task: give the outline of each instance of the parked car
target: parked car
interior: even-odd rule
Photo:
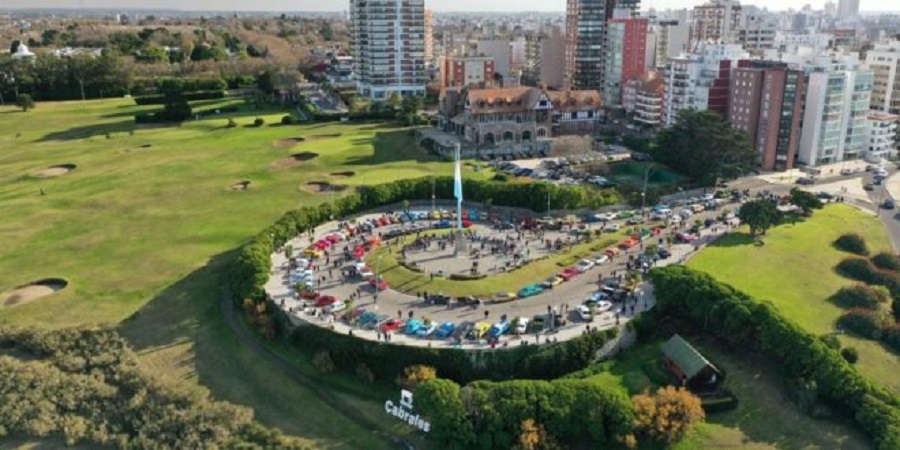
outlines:
[[[325,295],[321,295],[316,297],[315,301],[314,306],[319,307],[323,307],[331,305],[336,302],[337,302],[337,298],[335,296]]]
[[[374,287],[379,291],[383,291],[389,289],[390,287],[389,283],[382,278],[375,279],[374,277],[369,280],[369,284]]]
[[[369,329],[375,329],[384,323],[390,320],[389,316],[383,314],[378,316],[373,320],[364,324],[364,328]]]
[[[537,295],[543,292],[544,288],[538,284],[531,284],[522,288],[518,293],[518,297],[523,298]]]
[[[576,312],[581,320],[587,322],[593,322],[593,315],[589,307],[583,304],[576,307]]]
[[[606,264],[609,260],[609,256],[605,254],[595,255],[593,262],[597,265]]]
[[[435,332],[434,335],[437,338],[441,339],[445,338],[449,336],[453,333],[456,328],[455,323],[448,321],[442,323]]]
[[[424,326],[423,322],[417,319],[411,319],[406,322],[404,329],[405,334],[412,335],[416,334]]]
[[[462,321],[454,330],[451,335],[455,339],[462,339],[466,337],[466,336],[473,327],[474,323],[470,321]]]
[[[586,304],[596,304],[600,302],[605,301],[610,298],[610,294],[607,291],[601,290],[593,293],[583,302]]]
[[[471,340],[478,340],[484,338],[487,333],[491,327],[491,324],[487,322],[478,322],[471,327],[466,335],[466,339]]]
[[[864,190],[867,191],[874,191],[875,189],[875,185],[872,183],[866,183],[868,184],[864,185]]]
[[[594,313],[596,314],[603,313],[609,311],[613,308],[613,303],[609,301],[602,300],[594,303]]]
[[[528,330],[532,332],[537,333],[541,332],[545,329],[546,325],[546,315],[535,315],[531,320],[528,325]]]
[[[820,199],[827,200],[831,200],[835,198],[835,195],[824,191],[820,191],[815,195]]]
[[[557,273],[557,276],[561,278],[565,281],[569,281],[581,273],[577,269],[569,267]]]
[[[614,232],[619,231],[621,227],[619,224],[611,223],[609,224],[608,224],[604,227],[604,231],[610,232]]]
[[[508,332],[510,328],[510,324],[508,321],[496,322],[490,329],[488,334],[495,339]]]
[[[427,324],[423,324],[423,326],[416,331],[416,336],[421,338],[425,338],[431,336],[436,330],[438,326],[436,322],[430,322]]]
[[[406,322],[402,319],[390,319],[382,324],[379,328],[380,331],[385,333],[392,332],[400,330],[405,326]]]
[[[496,303],[502,303],[511,301],[517,298],[515,292],[501,292],[494,295],[493,300]]]
[[[885,209],[892,210],[895,208],[895,203],[893,199],[886,199],[881,203],[881,208]]]
[[[583,273],[591,269],[596,265],[595,261],[587,259],[583,259],[576,264],[575,267],[579,272]]]
[[[660,248],[659,248],[657,253],[661,259],[665,259],[671,257],[671,253],[667,248],[663,247],[662,247]]]
[[[812,185],[816,182],[814,178],[810,177],[801,177],[796,180],[796,184],[805,185]]]
[[[565,279],[559,276],[554,275],[548,278],[548,279],[541,283],[541,287],[548,289],[552,289],[554,287],[563,283]]]
[[[428,303],[436,305],[448,305],[450,302],[450,297],[441,293],[439,294],[432,294],[428,296],[427,301]]]

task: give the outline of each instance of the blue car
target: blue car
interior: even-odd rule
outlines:
[[[506,321],[496,323],[490,328],[489,332],[490,336],[494,338],[498,338],[509,330],[510,326],[510,323]]]
[[[452,228],[453,225],[452,221],[445,219],[446,220],[442,220],[435,225],[435,228],[440,229]]]
[[[441,324],[438,328],[434,335],[438,338],[442,339],[447,337],[451,335],[454,331],[456,327],[454,323],[449,321]]]
[[[425,324],[416,332],[416,336],[421,338],[425,338],[429,336],[436,331],[438,325],[434,322],[430,322],[429,324],[425,325]]]
[[[423,323],[419,320],[415,319],[410,319],[406,324],[404,332],[409,335],[414,335],[423,327]]]
[[[543,292],[544,288],[538,284],[531,284],[522,288],[518,293],[518,298],[523,298],[537,295]]]

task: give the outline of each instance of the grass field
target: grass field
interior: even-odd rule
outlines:
[[[514,271],[489,276],[479,280],[453,280],[441,277],[430,278],[430,274],[415,272],[399,264],[396,253],[389,251],[386,247],[382,247],[369,254],[366,259],[370,266],[378,269],[379,273],[393,288],[399,291],[414,294],[421,291],[447,294],[449,296],[463,296],[468,295],[489,296],[502,292],[516,292],[527,284],[541,282],[582,258],[597,255],[605,249],[621,241],[626,236],[625,229],[618,232],[601,236],[591,241],[576,245],[569,250],[528,264]],[[411,236],[401,240],[401,247],[413,239]]]
[[[855,232],[865,237],[870,249],[874,252],[892,249],[882,224],[874,217],[847,205],[831,205],[814,214],[812,218],[793,225],[783,225],[769,231],[764,239],[765,245],[756,246],[747,234],[736,233],[728,236],[702,251],[688,263],[690,267],[706,272],[758,299],[771,302],[787,316],[814,334],[820,335],[834,332],[836,320],[844,310],[826,300],[840,288],[855,283],[835,273],[835,265],[850,255],[834,248],[832,244],[841,234]],[[844,334],[840,336],[843,346],[857,347],[860,357],[857,367],[874,381],[900,393],[900,357],[873,341],[858,338]]]
[[[789,448],[794,449],[866,449],[870,446],[867,440],[853,425],[840,422],[813,419],[798,410],[785,394],[776,370],[763,360],[747,355],[738,358],[715,342],[694,339],[689,341],[726,374],[725,384],[739,399],[738,407],[730,411],[711,414],[690,436],[672,448],[680,450],[732,448],[753,449]],[[601,363],[602,372],[589,378],[620,388],[632,395],[653,390],[668,379],[660,360],[659,342],[651,342],[629,349],[614,360]]]
[[[309,439],[326,448],[369,448],[369,431],[343,419],[273,367],[268,367],[238,342],[218,313],[219,280],[229,252],[292,207],[324,201],[337,194],[310,192],[307,182],[324,181],[350,186],[432,174],[451,175],[452,167],[416,149],[409,130],[377,124],[246,127],[258,113],[247,111],[166,127],[134,127],[131,116],[138,110],[129,99],[86,102],[41,103],[27,114],[10,108],[0,109],[0,197],[5,215],[0,226],[0,293],[38,278],[61,277],[70,281],[68,289],[28,304],[0,309],[0,323],[51,328],[94,323],[117,324],[141,356],[141,363],[160,378],[188,386],[206,386],[218,398],[253,407],[261,421]],[[78,165],[72,173],[54,178],[36,178],[30,173],[63,162]],[[284,168],[285,157],[302,152],[314,152],[319,156]],[[290,148],[274,145],[276,140],[302,136],[308,139]],[[251,180],[249,191],[232,192],[230,186],[239,180]],[[277,123],[284,112],[270,111],[262,115],[268,124]],[[376,408],[379,404],[363,397],[360,409]],[[225,129],[226,117],[234,117],[240,127]],[[488,173],[467,170],[466,177],[488,177]]]

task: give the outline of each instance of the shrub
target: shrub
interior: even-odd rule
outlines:
[[[318,370],[323,373],[330,373],[335,371],[335,365],[331,357],[329,352],[326,350],[322,350],[315,353],[312,361],[314,366]]]
[[[296,123],[296,119],[291,115],[286,115],[282,117],[281,122],[282,125],[291,125]]]
[[[859,357],[858,352],[855,348],[851,347],[847,347],[840,351],[841,356],[848,362],[851,364],[855,364],[858,360]]]
[[[658,441],[668,444],[677,442],[690,432],[693,427],[704,419],[705,415],[700,399],[684,388],[677,388],[672,385],[657,389],[655,396],[645,394],[634,396],[632,401],[635,412],[635,423],[636,431]]]
[[[259,117],[255,118],[253,124],[256,127],[260,127],[264,125],[265,122],[263,118]]]
[[[891,348],[896,352],[900,352],[900,324],[893,324],[895,325],[888,326],[882,329],[882,340],[887,346]]]
[[[509,181],[509,177],[507,174],[503,173],[497,173],[492,177],[492,181],[502,182],[506,182]]]
[[[835,241],[834,245],[841,250],[863,256],[867,256],[869,253],[866,243],[863,237],[855,233],[849,233],[841,236]]]
[[[878,267],[885,270],[900,271],[900,258],[896,255],[889,253],[883,252],[876,255],[872,258],[873,263]]]
[[[864,258],[848,258],[843,260],[838,264],[837,269],[839,273],[850,278],[867,283],[873,283],[879,278],[877,270],[869,260]]]
[[[210,92],[186,92],[179,95],[186,101],[194,101],[220,99],[225,98],[225,93],[222,91],[212,91]],[[134,100],[136,105],[161,105],[167,102],[167,95],[149,95],[145,96],[135,97]]]
[[[835,350],[840,350],[841,346],[840,340],[837,336],[832,334],[824,335],[819,337],[825,345]]]
[[[402,376],[397,379],[396,381],[399,386],[412,389],[421,383],[437,378],[437,373],[434,367],[419,364],[406,367]]]
[[[484,274],[474,274],[476,275],[468,274],[460,274],[454,273],[449,276],[449,279],[453,280],[462,281],[466,281],[479,280],[484,278],[488,275]]]
[[[230,118],[229,117],[227,124],[226,123],[226,128],[233,128],[237,127],[237,124],[234,119]]]
[[[365,383],[370,385],[375,383],[375,376],[371,369],[367,365],[363,363],[359,363],[356,367],[356,374],[359,379]]]
[[[889,299],[889,295],[886,289],[882,287],[874,287],[862,284],[842,288],[830,298],[834,303],[843,308],[854,308],[859,307],[873,309],[887,303]]]
[[[860,308],[854,308],[838,318],[837,325],[860,336],[872,339],[880,339],[881,333],[882,321],[878,313],[870,309]]]

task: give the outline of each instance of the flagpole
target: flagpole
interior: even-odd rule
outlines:
[[[461,168],[461,145],[457,143],[456,148],[454,178],[454,196],[457,202],[457,215],[456,242],[454,256],[458,256],[464,253],[466,248],[463,235],[462,218],[462,208],[463,194]]]

